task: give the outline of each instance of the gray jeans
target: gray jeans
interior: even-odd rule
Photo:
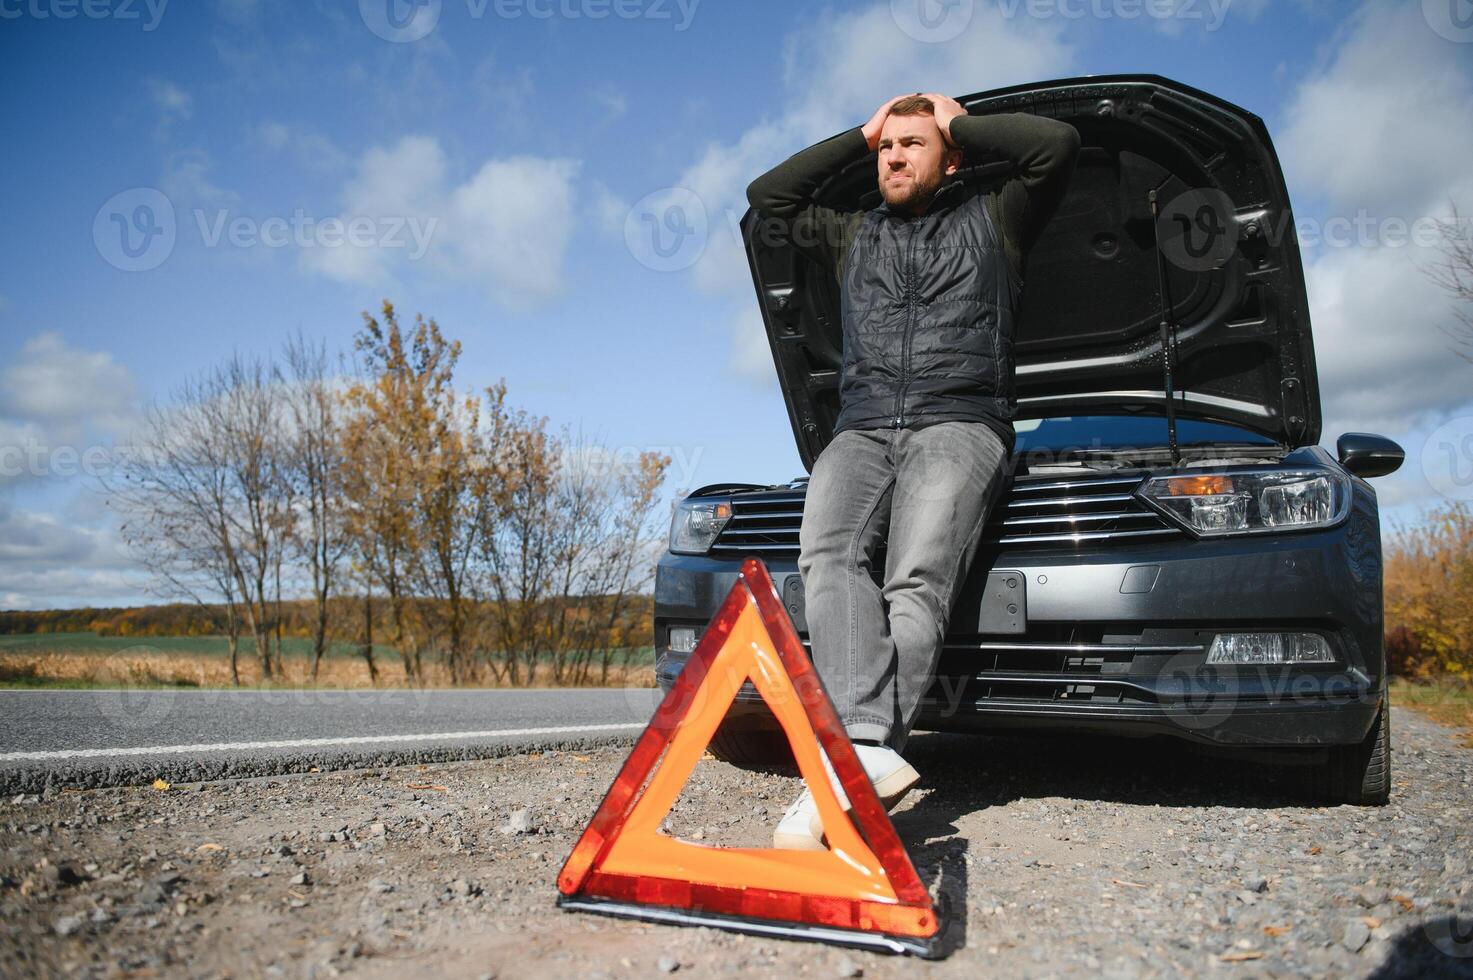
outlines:
[[[852,429],[841,432],[823,449],[812,470],[801,524],[799,570],[804,585],[806,617],[815,666],[851,739],[875,740],[902,749],[939,658],[955,596],[975,556],[985,520],[1007,480],[1006,448],[997,434],[981,422],[944,422],[917,429]],[[870,577],[876,547],[887,540],[883,586]]]

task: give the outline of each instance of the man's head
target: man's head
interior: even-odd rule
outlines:
[[[895,102],[885,119],[878,144],[878,182],[882,196],[892,209],[918,214],[926,209],[935,193],[958,169],[962,161],[962,151],[952,147],[944,138],[935,121],[933,102],[922,96],[910,96]]]

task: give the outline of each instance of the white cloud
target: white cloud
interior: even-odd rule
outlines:
[[[1323,256],[1306,269],[1326,434],[1331,440],[1342,431],[1373,431],[1394,435],[1429,421],[1466,401],[1473,390],[1473,366],[1450,353],[1450,342],[1435,326],[1449,320],[1450,298],[1421,273],[1418,263],[1424,257],[1409,248],[1348,248]]]
[[[759,309],[755,303],[747,303],[733,318],[729,364],[735,373],[752,381],[759,386],[777,391],[778,386],[771,348]]]
[[[402,218],[426,231],[428,267],[446,275],[478,283],[499,305],[521,312],[551,300],[564,290],[564,259],[575,228],[576,183],[580,161],[522,155],[488,160],[464,183],[452,184],[449,162],[437,139],[413,135],[388,148],[375,148],[365,153],[344,192],[344,218],[367,216],[387,225]],[[302,252],[302,262],[310,269],[344,282],[383,282],[404,269],[404,259],[414,256],[411,249],[345,245]]]
[[[451,193],[447,232],[464,272],[483,281],[492,296],[509,309],[527,309],[557,296],[563,288],[563,258],[573,233],[574,182],[579,169],[578,161],[520,156],[486,162],[474,178]]]
[[[1302,82],[1286,113],[1287,129],[1278,142],[1292,186],[1315,187],[1329,197],[1332,213],[1361,207],[1381,216],[1412,217],[1445,210],[1449,194],[1459,194],[1466,202],[1473,193],[1473,176],[1467,165],[1473,157],[1473,131],[1466,108],[1473,102],[1473,75],[1465,46],[1446,41],[1429,29],[1418,3],[1366,4],[1352,19],[1326,68]]]
[[[626,218],[631,207],[630,203],[613,192],[601,181],[596,178],[590,181],[590,190],[592,195],[591,216],[595,226],[603,235],[622,240]]]
[[[48,446],[73,445],[93,439],[118,437],[126,433],[137,419],[140,393],[130,371],[105,352],[74,348],[55,332],[43,332],[25,343],[0,373],[0,445],[15,446],[29,436]]]
[[[115,532],[93,514],[59,515],[15,507],[14,496],[31,491],[54,497],[50,490],[36,490],[42,481],[76,485],[108,465],[110,448],[133,428],[139,414],[139,392],[131,372],[105,352],[76,348],[54,332],[43,332],[8,354],[0,378],[0,540],[0,608],[30,608],[137,597],[141,589],[126,576],[130,564],[119,548]]]
[[[824,13],[788,38],[785,46],[781,111],[746,130],[733,142],[711,144],[673,183],[696,193],[706,207],[709,235],[705,250],[693,267],[698,286],[752,304],[750,273],[736,227],[747,206],[744,189],[752,180],[798,150],[867,120],[878,106],[899,92],[940,91],[959,96],[1028,80],[1068,75],[1075,64],[1073,52],[1062,39],[1063,22],[1005,17],[995,5],[979,3],[965,32],[945,43],[926,43],[910,37],[897,26],[888,1],[854,13]],[[774,370],[759,328],[753,339],[753,314],[745,313],[734,319],[731,368],[738,375],[770,383]],[[635,196],[659,190],[651,186]]]
[[[115,531],[66,524],[52,514],[18,509],[0,498],[0,609],[52,608],[96,604],[131,604],[137,602],[143,593],[141,577],[121,547]]]
[[[1321,214],[1298,213],[1298,220],[1366,219],[1373,230],[1390,218],[1407,222],[1447,215],[1448,200],[1462,201],[1464,214],[1473,209],[1473,178],[1465,164],[1473,155],[1473,132],[1458,108],[1473,101],[1473,67],[1426,25],[1416,4],[1384,5],[1370,3],[1356,14],[1322,69],[1303,81],[1286,109],[1287,124],[1278,141],[1291,188],[1317,191],[1324,201]],[[1334,427],[1375,426],[1389,433],[1409,429],[1464,402],[1472,380],[1469,365],[1449,353],[1449,342],[1438,326],[1451,322],[1452,299],[1427,280],[1424,269],[1441,257],[1427,245],[1377,245],[1375,239],[1338,249],[1322,245],[1305,253],[1327,434]]]
[[[1473,177],[1465,164],[1473,155],[1473,134],[1463,108],[1473,100],[1473,67],[1459,47],[1430,31],[1417,3],[1366,4],[1345,24],[1321,67],[1303,80],[1289,102],[1284,131],[1276,138],[1293,194],[1322,203],[1318,214],[1300,202],[1297,219],[1366,221],[1369,229],[1388,229],[1387,219],[1407,222],[1446,215],[1448,200],[1459,201],[1464,215],[1473,210]],[[1305,261],[1324,418],[1322,443],[1331,446],[1343,431],[1374,431],[1400,441],[1409,454],[1401,472],[1376,481],[1386,506],[1432,499],[1421,465],[1421,444],[1442,419],[1470,412],[1473,366],[1454,355],[1440,325],[1452,324],[1452,298],[1428,281],[1423,269],[1440,258],[1435,248],[1414,244],[1389,246],[1373,235],[1367,243],[1306,249]]]
[[[359,161],[356,174],[344,189],[344,217],[368,216],[377,219],[403,219],[413,216],[425,220],[443,217],[447,163],[438,141],[430,137],[415,136],[404,138],[392,148],[371,148]],[[348,243],[337,247],[303,251],[300,258],[304,266],[339,282],[393,284],[391,267],[396,251],[371,245],[359,246]]]

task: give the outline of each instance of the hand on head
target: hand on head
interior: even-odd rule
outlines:
[[[916,93],[904,94],[893,97],[880,106],[868,122],[863,125],[862,130],[871,151],[877,150],[883,127],[893,105],[902,99],[921,96],[931,101],[935,122],[948,146],[955,146],[950,137],[949,128],[952,119],[960,115],[966,115],[967,111],[961,104],[947,96],[937,93]]]
[[[875,151],[878,145],[882,128],[892,106],[901,99],[910,97],[911,93],[893,97],[880,106],[871,118],[862,128],[870,150]]]

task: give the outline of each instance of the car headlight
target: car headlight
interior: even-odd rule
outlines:
[[[1149,478],[1136,492],[1143,501],[1167,517],[1200,536],[1212,536],[1321,528],[1341,522],[1348,511],[1351,494],[1350,480],[1344,474],[1319,469],[1273,470]]]
[[[706,498],[689,498],[676,504],[672,518],[669,547],[672,552],[688,554],[703,554],[708,551],[732,515],[732,506],[729,500]]]

